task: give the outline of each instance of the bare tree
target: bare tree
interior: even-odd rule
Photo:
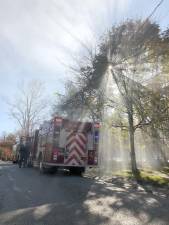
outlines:
[[[47,102],[44,97],[44,87],[43,83],[37,80],[33,80],[26,84],[22,82],[18,84],[18,92],[16,96],[17,97],[15,97],[6,103],[9,105],[9,113],[12,118],[16,121],[20,128],[21,134],[21,135],[26,136],[30,136],[35,128],[39,125],[43,117],[43,115],[46,110]]]

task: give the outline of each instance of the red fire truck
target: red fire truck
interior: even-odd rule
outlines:
[[[99,123],[72,121],[65,119],[61,117],[56,117],[49,121],[45,121],[35,133],[32,143],[33,143],[31,155],[34,165],[38,165],[41,172],[44,172],[48,170],[56,170],[61,167],[68,169],[73,173],[78,173],[80,174],[84,172],[86,167],[88,166],[92,167],[98,164],[98,155],[99,133]]]

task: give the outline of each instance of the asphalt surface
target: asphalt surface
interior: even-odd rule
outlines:
[[[71,176],[61,172],[54,175],[43,175],[39,174],[38,170],[26,168],[19,169],[17,165],[13,165],[9,163],[4,163],[0,162],[0,225],[84,225],[139,225],[143,224],[152,225],[169,225],[169,198],[167,190],[160,189],[154,189],[153,192],[147,191],[141,188],[120,183],[116,181],[112,184],[108,184],[85,177]]]

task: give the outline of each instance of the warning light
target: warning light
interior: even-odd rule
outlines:
[[[56,117],[55,120],[55,122],[62,122],[62,118]]]
[[[95,123],[94,126],[94,128],[100,128],[100,124],[99,123]]]
[[[94,140],[95,144],[97,144],[99,140],[99,131],[95,131],[94,134]]]
[[[57,126],[61,126],[62,124],[62,120],[63,122],[62,118],[58,117],[56,117],[55,120],[55,125]]]

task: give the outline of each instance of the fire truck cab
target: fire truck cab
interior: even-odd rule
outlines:
[[[46,170],[51,169],[55,170],[60,167],[68,169],[72,172],[80,173],[84,172],[86,167],[88,166],[92,167],[98,165],[98,155],[99,133],[99,123],[72,121],[65,119],[61,117],[56,117],[49,121],[45,121],[40,127],[38,131],[36,131],[34,140],[32,156],[34,161],[36,161],[38,165],[41,172],[45,172]]]

